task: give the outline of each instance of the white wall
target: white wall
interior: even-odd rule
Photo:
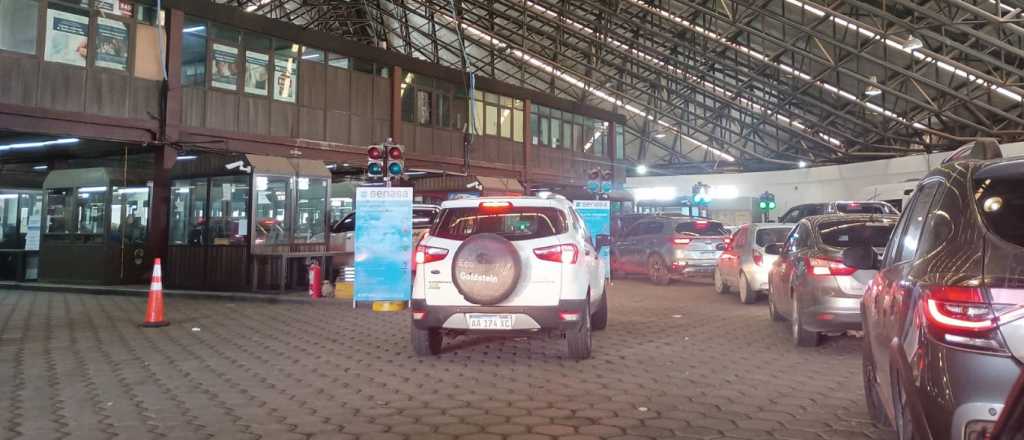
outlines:
[[[835,200],[858,200],[870,197],[877,189],[879,193],[892,193],[894,188],[887,185],[898,184],[908,179],[919,179],[951,153],[946,152],[927,155],[923,154],[889,159],[850,164],[768,172],[644,177],[629,177],[626,182],[626,188],[659,187],[675,187],[679,195],[689,195],[693,184],[699,181],[713,186],[722,185],[736,186],[739,197],[756,197],[764,191],[774,192],[778,206],[773,215],[781,215],[788,208],[798,204]],[[1002,145],[1004,156],[1024,155],[1024,142]]]

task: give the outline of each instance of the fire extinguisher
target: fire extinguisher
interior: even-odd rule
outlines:
[[[309,295],[313,298],[321,298],[322,294],[322,272],[317,260],[313,259],[309,267]]]

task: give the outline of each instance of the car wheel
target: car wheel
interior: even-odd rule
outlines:
[[[757,292],[751,289],[749,285],[749,281],[745,275],[741,273],[738,287],[739,291],[739,295],[740,301],[744,304],[754,304],[757,300]]]
[[[411,338],[414,351],[418,356],[431,356],[440,354],[443,342],[443,335],[439,329],[422,329],[412,326],[411,334]]]
[[[795,295],[794,294],[792,304],[792,316],[791,323],[793,340],[796,346],[805,347],[811,347],[819,345],[821,335],[817,332],[809,331],[803,328],[800,317],[799,309],[799,305]]]
[[[569,357],[576,360],[584,360],[591,356],[592,343],[591,338],[591,326],[589,298],[581,315],[582,320],[577,327],[567,330],[566,336],[568,352]]]
[[[902,386],[902,382],[897,374],[894,381],[894,410],[895,417],[894,426],[899,440],[917,440],[918,437],[915,432],[912,417],[908,408],[908,396]],[[897,370],[891,369],[895,372]]]
[[[724,294],[729,292],[729,286],[725,282],[721,274],[719,269],[716,267],[714,274],[714,289],[716,293],[720,294]]]
[[[608,313],[607,296],[608,294],[606,289],[601,296],[597,311],[595,311],[591,318],[591,326],[593,330],[604,330],[607,325]]]
[[[877,380],[877,374],[871,353],[871,349],[866,326],[863,337],[862,358],[862,370],[865,398],[867,410],[869,415],[874,422],[886,427],[891,426],[881,401],[881,398],[879,394]]]
[[[661,257],[657,255],[651,255],[648,260],[648,276],[650,281],[654,284],[663,286],[670,284],[670,274],[667,265]]]
[[[784,320],[784,318],[778,311],[776,307],[775,303],[773,299],[773,295],[769,291],[768,298],[768,310],[770,317],[771,321],[780,322]]]

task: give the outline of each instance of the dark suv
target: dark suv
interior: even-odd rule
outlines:
[[[729,241],[729,233],[720,222],[704,218],[655,215],[635,222],[620,236],[616,238],[611,250],[612,269],[614,274],[646,274],[653,283],[666,286],[673,278],[682,278],[694,276],[703,276],[710,277],[714,272],[719,257]]]
[[[842,255],[847,266],[880,270],[865,291],[862,307],[864,334],[863,367],[867,405],[873,419],[893,422],[902,439],[981,439],[1003,410],[1003,404],[1016,378],[1021,375],[1024,356],[1024,160],[986,160],[998,155],[998,146],[985,148],[979,141],[970,152],[953,154],[955,159],[930,172],[917,186],[882,257],[869,248],[849,248]]]
[[[835,201],[824,203],[811,203],[798,205],[791,208],[778,218],[780,223],[796,223],[807,217],[819,215],[832,214],[857,214],[898,215],[899,211],[894,207],[886,202],[878,201]]]

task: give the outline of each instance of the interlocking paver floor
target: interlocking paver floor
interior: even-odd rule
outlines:
[[[416,358],[408,345],[408,314],[375,314],[336,303],[272,304],[172,298],[166,301],[170,328],[139,329],[146,301],[141,297],[0,291],[0,439],[137,439],[160,438],[197,439],[549,439],[648,438],[829,439],[892,438],[891,432],[870,424],[864,409],[860,371],[859,340],[850,337],[828,338],[822,347],[799,350],[790,344],[786,325],[769,322],[764,300],[753,306],[740,305],[734,297],[715,295],[708,285],[679,283],[663,288],[632,280],[618,281],[611,292],[609,329],[595,334],[593,358],[579,363],[566,358],[562,339],[463,337],[446,342],[445,353],[437,358]]]

